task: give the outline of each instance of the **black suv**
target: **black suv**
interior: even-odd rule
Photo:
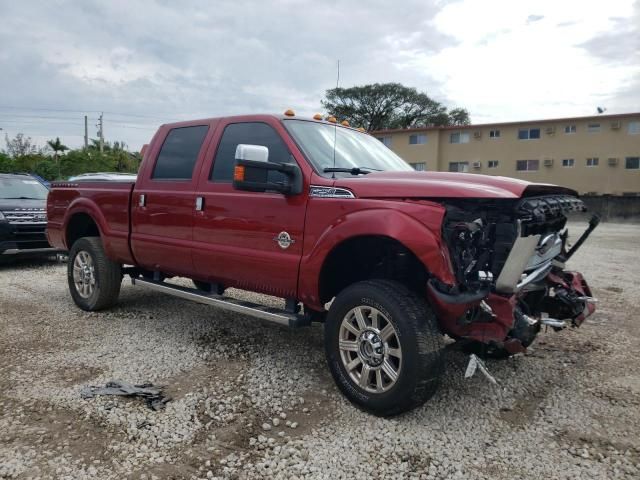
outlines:
[[[49,191],[43,184],[30,175],[26,174],[0,174],[0,256],[11,255],[23,255],[53,253],[57,251],[49,245],[45,233],[47,222],[46,209],[46,199]]]

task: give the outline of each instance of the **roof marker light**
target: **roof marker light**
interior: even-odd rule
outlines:
[[[322,120],[322,114],[318,113],[313,116],[314,121],[315,120]]]
[[[329,116],[327,119],[328,122],[333,123],[337,123],[337,119],[333,116]]]
[[[349,126],[349,122],[347,120],[343,120],[341,123],[341,125],[348,127]]]
[[[363,127],[359,127],[358,129],[357,127],[357,131],[361,132],[365,132],[365,129]]]
[[[286,116],[292,117],[295,116],[295,112],[291,109],[287,109],[284,113],[285,117]]]

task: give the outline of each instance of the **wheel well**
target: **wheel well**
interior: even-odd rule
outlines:
[[[100,232],[97,225],[91,216],[85,213],[77,213],[72,216],[67,226],[66,233],[66,238],[67,248],[71,249],[72,245],[79,239],[83,237],[94,236],[100,236]]]
[[[398,241],[392,238],[384,236],[358,236],[344,241],[334,248],[325,260],[320,274],[319,293],[321,302],[325,303],[350,284],[367,279],[391,279],[401,282],[411,289],[419,293],[423,292],[428,278],[428,273],[424,265],[411,251]]]

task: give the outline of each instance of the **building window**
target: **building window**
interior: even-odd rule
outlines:
[[[488,168],[497,168],[499,163],[497,160],[489,160],[487,164]]]
[[[450,142],[451,144],[455,144],[468,143],[470,138],[469,133],[465,132],[458,132],[454,133],[450,133]]]
[[[640,169],[640,157],[626,157],[625,168],[628,169]]]
[[[588,124],[588,129],[587,129],[589,133],[595,133],[600,132],[601,128],[601,127],[600,123],[590,123],[592,124]]]
[[[587,158],[586,161],[586,165],[589,167],[593,167],[598,166],[599,162],[599,158],[595,157],[591,158]]]
[[[413,134],[409,136],[409,144],[411,145],[415,145],[426,144],[427,140],[427,138],[426,134]]]
[[[573,167],[574,165],[574,159],[563,159],[562,162],[562,166],[565,167]]]
[[[564,130],[566,134],[571,134],[576,133],[576,125],[566,125]]]
[[[450,162],[449,165],[449,171],[452,172],[468,172],[469,170],[469,162]]]
[[[535,171],[539,170],[539,160],[518,160],[516,164],[516,170],[519,171]]]
[[[420,162],[416,163],[413,163],[409,165],[416,171],[425,171],[426,169],[426,163],[424,162]]]
[[[634,122],[629,122],[628,127],[628,133],[634,135],[640,134],[640,121],[636,121]]]
[[[528,128],[526,129],[519,129],[518,134],[518,139],[522,140],[529,139],[539,139],[540,137],[540,128]]]
[[[489,135],[490,138],[499,138],[500,136],[500,130],[496,129],[497,130],[490,130]]]
[[[392,137],[390,136],[385,136],[383,137],[376,137],[379,141],[383,143],[386,147],[391,148],[392,141]]]

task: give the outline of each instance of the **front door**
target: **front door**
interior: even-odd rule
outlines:
[[[154,141],[157,151],[149,152],[150,158],[156,158],[155,162],[145,165],[144,171],[139,172],[139,179],[133,192],[132,207],[132,225],[131,242],[132,250],[138,264],[148,269],[174,275],[192,276],[194,272],[192,258],[193,222],[195,210],[195,190],[198,182],[197,175],[200,169],[207,143],[213,136],[213,126],[208,125],[193,125],[164,130],[158,133],[161,137],[159,142]]]
[[[211,162],[204,162],[196,194],[202,198],[202,209],[194,216],[194,264],[200,279],[221,284],[288,298],[296,298],[299,263],[302,255],[304,225],[308,187],[306,179],[302,194],[288,196],[271,192],[248,192],[236,190],[231,185],[235,161],[235,152],[238,144],[262,145],[269,149],[269,160],[276,162],[296,162],[292,152],[295,148],[282,127],[276,120],[265,117],[264,121],[226,123],[217,129],[217,150]],[[269,174],[281,175],[278,171]],[[296,148],[295,155],[301,155]],[[297,162],[304,168],[303,162]]]

